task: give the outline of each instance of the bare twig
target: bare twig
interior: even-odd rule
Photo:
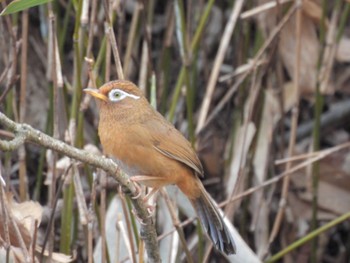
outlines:
[[[298,124],[299,108],[300,84],[299,85],[300,75],[300,65],[301,43],[301,36],[302,8],[302,0],[296,3],[298,9],[296,15],[296,29],[295,33],[296,37],[296,46],[294,72],[294,76],[293,80],[297,94],[297,99],[295,104],[292,110],[292,123],[290,141],[289,139],[288,156],[290,157],[293,155],[296,141],[296,133]],[[287,202],[287,198],[289,187],[290,177],[286,176],[283,181],[281,197],[279,204],[279,209],[275,219],[273,227],[270,236],[269,241],[271,245],[276,236],[279,230],[283,217],[285,209]],[[290,170],[292,163],[288,162],[286,165],[286,171]]]
[[[274,0],[272,1],[271,1],[255,7],[242,13],[240,16],[241,19],[246,19],[259,14],[263,12],[265,12],[271,9],[276,7],[280,4],[284,4],[292,1],[290,0],[280,0],[278,1]]]
[[[204,97],[200,112],[198,123],[196,130],[196,134],[202,129],[205,123],[209,109],[210,104],[217,80],[219,74],[220,68],[222,64],[234,29],[240,13],[243,6],[244,1],[240,0],[241,1],[236,1],[229,20],[227,23],[219,49],[216,57],[211,75],[207,86],[206,93]]]
[[[100,205],[99,209],[101,221],[100,219],[100,224],[101,244],[101,260],[102,262],[106,262],[107,255],[106,226],[106,217],[107,199],[106,195],[107,195],[105,186],[103,187],[100,193]],[[106,173],[102,172],[100,177],[100,181],[101,185],[106,185],[107,177]]]
[[[26,110],[27,86],[27,64],[28,42],[28,10],[24,10],[22,14],[22,39],[21,62],[21,68],[20,91],[20,96],[19,107],[20,105],[19,114],[19,121],[24,123]],[[27,177],[26,156],[26,150],[23,144],[23,146],[19,148],[18,152],[19,160],[19,187],[20,197],[21,201],[25,201],[27,199],[28,187],[27,189],[28,183]]]
[[[37,130],[26,124],[19,124],[7,118],[4,114],[0,112],[0,124],[17,134],[22,134],[24,141],[31,141],[43,147],[48,148],[63,154],[69,157],[102,169],[115,178],[121,185],[129,195],[135,196],[137,193],[135,188],[126,175],[119,172],[118,167],[112,160],[102,156],[97,155],[87,151],[73,147],[59,140],[53,138]],[[138,217],[145,223],[141,225],[141,233],[144,240],[146,249],[150,262],[160,262],[159,250],[157,244],[157,236],[153,221],[149,216],[147,209],[141,199],[131,199]],[[0,140],[0,150],[7,150],[7,148],[3,147],[4,142]],[[14,149],[13,145],[11,149]]]
[[[96,190],[97,178],[95,173],[93,173],[93,178],[91,196],[91,201],[89,205],[89,213],[88,220],[89,218],[88,229],[88,263],[93,263],[93,233],[94,221],[92,220],[94,212],[94,208],[96,203]]]
[[[88,41],[86,51],[86,56],[87,58],[91,58],[92,52],[93,41],[95,25],[96,21],[97,5],[97,0],[93,0],[92,3],[90,19],[89,31],[88,36]]]
[[[238,79],[228,92],[225,95],[218,104],[213,110],[206,120],[206,121],[201,129],[197,129],[197,134],[212,121],[222,109],[232,96],[238,88],[243,82],[250,73],[255,69],[258,62],[261,58],[266,50],[270,45],[271,43],[278,35],[282,29],[284,27],[296,10],[296,5],[292,6],[287,13],[280,22],[274,29],[270,34],[268,38],[261,47],[252,61],[250,69],[241,76]]]
[[[323,113],[320,121],[321,129],[327,131],[330,129],[347,122],[350,116],[350,99],[346,99],[335,103],[330,107],[329,111]],[[299,141],[311,135],[315,120],[311,120],[306,122],[299,125],[297,131],[296,136],[296,140]],[[278,142],[282,140],[285,142],[287,142],[290,136],[290,132],[286,132],[285,135],[277,139]]]
[[[111,43],[110,41],[106,41],[106,45],[105,60],[105,82],[106,82],[110,81],[111,71],[111,62],[112,64],[111,58],[112,52],[111,47]],[[109,40],[109,37],[110,39],[109,33],[105,32]],[[110,13],[107,15],[110,16],[112,14],[110,10]]]
[[[4,186],[1,181],[0,186],[0,202],[2,218],[2,226],[4,234],[3,240],[5,241],[4,246],[6,250],[6,256],[8,260],[10,248],[10,242],[9,227],[9,223],[8,212],[5,205],[4,194],[4,190],[3,188]],[[2,176],[1,174],[1,170],[0,168],[0,176]],[[2,167],[1,166],[0,167],[1,169]]]
[[[193,262],[192,256],[186,243],[186,241],[184,233],[180,225],[180,221],[179,220],[173,204],[167,193],[164,189],[161,189],[160,191],[165,201],[167,206],[174,225],[176,230],[178,234],[182,245],[186,255],[187,262]]]
[[[52,210],[49,220],[44,239],[40,256],[40,261],[42,262],[43,260],[46,248],[47,242],[49,242],[50,235],[52,235],[53,226],[52,228],[52,226],[54,222],[55,211],[56,211],[58,200],[61,193],[62,188],[64,184],[64,182],[70,169],[71,169],[71,165],[69,165],[63,174],[57,190],[56,191],[51,204]],[[50,250],[54,249],[52,248],[51,247],[49,251],[49,257],[51,257],[50,253],[53,253]]]
[[[77,168],[77,164],[73,162],[73,177],[74,187],[79,213],[80,223],[84,226],[88,224],[88,210],[83,191],[83,187],[81,183],[81,180],[79,171]]]
[[[136,251],[133,240],[133,235],[131,224],[131,220],[129,216],[129,210],[127,206],[127,202],[124,193],[121,191],[119,191],[120,195],[119,194],[121,201],[122,207],[124,214],[126,228],[127,232],[127,237],[129,238],[125,238],[126,244],[130,253],[129,252],[131,261],[133,262],[137,262],[136,259]]]
[[[24,134],[20,133],[18,133],[16,137],[10,141],[6,141],[0,140],[0,149],[2,149],[4,151],[12,151],[16,149],[17,149],[24,144],[26,138]]]
[[[104,0],[103,2],[106,19],[106,34],[110,43],[111,44],[114,57],[114,62],[115,60],[117,70],[118,78],[120,79],[124,79],[124,75],[119,53],[115,36],[112,26],[111,20],[108,12],[109,8],[108,0]]]
[[[125,76],[128,78],[130,75],[130,64],[133,47],[136,45],[135,40],[138,27],[141,10],[143,9],[143,4],[141,4],[138,0],[135,4],[134,12],[132,18],[131,24],[128,36],[127,45],[125,53],[123,63],[124,61]]]

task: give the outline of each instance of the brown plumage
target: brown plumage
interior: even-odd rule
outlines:
[[[140,90],[132,82],[119,80],[107,83],[98,89],[85,89],[86,92],[99,99],[100,108],[99,135],[105,153],[115,158],[119,166],[129,175],[138,177],[138,181],[149,187],[158,188],[171,184],[177,185],[184,194],[188,197],[196,211],[202,224],[216,248],[227,254],[235,254],[235,243],[215,205],[204,188],[198,177],[203,177],[203,168],[195,152],[185,137],[169,122],[165,118],[152,108]]]

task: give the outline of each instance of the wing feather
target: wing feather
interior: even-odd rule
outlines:
[[[164,121],[163,117],[157,112],[156,114],[158,118],[153,118],[147,119],[145,125],[152,129],[150,129],[153,146],[158,152],[170,158],[180,162],[192,169],[198,176],[203,177],[203,168],[194,150],[191,145],[185,137],[170,123],[168,121]],[[171,138],[171,140],[168,139]]]

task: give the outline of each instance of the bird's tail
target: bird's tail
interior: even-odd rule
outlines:
[[[191,200],[193,206],[197,212],[201,223],[216,248],[221,251],[228,255],[231,254],[235,254],[236,250],[236,247],[232,237],[226,225],[217,208],[203,187],[201,194],[198,198]]]

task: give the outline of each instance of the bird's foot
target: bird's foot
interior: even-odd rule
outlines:
[[[140,185],[134,181],[132,180],[130,180],[133,184],[136,190],[136,192],[135,190],[136,194],[130,198],[135,199],[136,199],[140,197],[142,194],[142,189]]]
[[[150,204],[146,203],[145,206],[146,204],[146,208],[149,214],[149,216],[153,216],[156,210],[156,204]]]
[[[140,197],[142,190],[139,184],[137,183],[148,182],[158,180],[159,180],[159,177],[146,176],[142,175],[135,175],[130,178],[130,180],[134,185],[137,191],[137,195],[132,198],[135,199],[136,199]],[[151,191],[144,197],[144,201],[147,202],[152,196],[158,192],[159,188],[157,187],[153,187]]]
[[[132,176],[130,179],[130,180],[134,185],[136,189],[137,194],[136,195],[132,197],[132,199],[136,199],[140,197],[142,193],[142,189],[138,183],[138,182],[142,182],[152,180],[154,180],[154,177],[147,176],[143,176],[139,175],[140,176]],[[148,214],[149,212],[149,217],[151,217],[153,216],[156,209],[156,204],[149,204],[148,202],[152,196],[158,192],[159,190],[159,188],[152,188],[150,192],[145,195],[142,199],[146,207]],[[144,224],[140,218],[139,218],[135,212],[134,210],[133,213],[137,218],[140,222],[142,224]]]

